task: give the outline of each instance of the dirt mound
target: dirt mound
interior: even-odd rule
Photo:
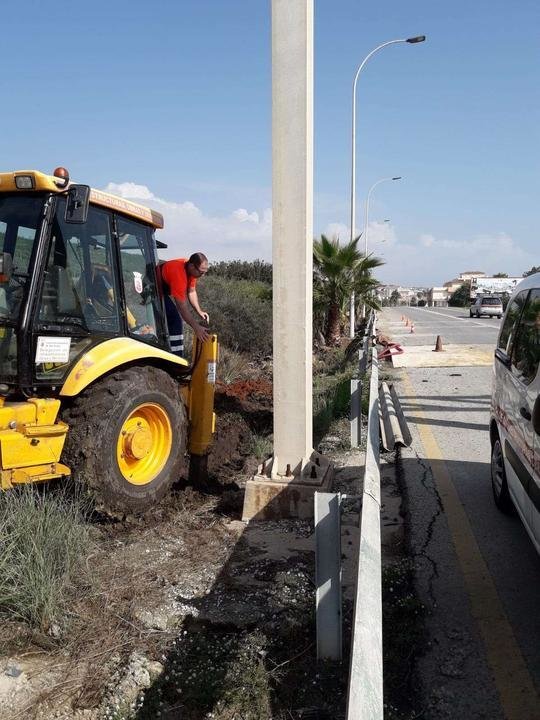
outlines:
[[[273,415],[272,384],[266,379],[251,379],[238,381],[230,384],[216,383],[215,407],[218,417],[225,413],[238,413],[253,433],[260,434],[267,434],[271,431]],[[222,423],[222,427],[226,427],[226,423]],[[229,449],[233,446],[231,442]],[[215,440],[219,442],[217,436]]]
[[[246,458],[250,452],[250,445],[253,433],[248,424],[241,414],[219,411],[216,421],[216,429],[208,461],[209,474],[217,479],[226,479],[229,475],[242,471]]]

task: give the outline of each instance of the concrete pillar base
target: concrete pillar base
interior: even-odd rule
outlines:
[[[253,521],[292,518],[308,519],[314,517],[314,491],[327,492],[331,489],[334,473],[334,466],[327,458],[314,451],[307,462],[299,464],[298,468],[289,475],[275,475],[272,471],[276,461],[273,457],[260,466],[257,474],[246,483],[242,521]]]

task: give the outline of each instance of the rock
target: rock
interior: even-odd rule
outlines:
[[[225,527],[232,532],[233,532],[239,536],[243,533],[246,528],[246,523],[238,520],[233,520],[227,523]]]
[[[151,683],[154,683],[157,679],[164,671],[164,666],[160,662],[156,661],[148,661],[148,670],[150,677]]]
[[[60,626],[56,623],[52,623],[48,631],[48,635],[56,639],[59,639],[62,635],[62,631]]]
[[[107,717],[110,710],[121,708],[126,710],[129,708],[135,712],[136,704],[142,690],[149,688],[154,681],[163,671],[163,666],[159,662],[151,661],[141,653],[135,651],[130,654],[128,663],[122,674],[120,681],[113,687],[111,687],[103,704],[101,717]]]
[[[22,673],[23,672],[21,668],[19,668],[16,664],[12,663],[7,665],[5,670],[4,673],[6,676],[14,678],[18,678]]]
[[[163,610],[158,608],[153,610],[143,609],[135,612],[134,618],[144,626],[149,629],[168,630],[170,619],[168,614]]]

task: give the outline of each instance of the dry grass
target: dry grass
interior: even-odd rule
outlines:
[[[225,384],[230,384],[242,379],[246,379],[253,376],[253,372],[250,366],[248,357],[244,354],[224,346],[222,346],[219,351],[218,374],[218,379]]]
[[[174,586],[181,575],[195,573],[200,566],[201,552],[217,558],[224,545],[224,531],[213,512],[217,499],[184,492],[171,496],[166,506],[159,507],[140,521],[94,525],[90,532],[94,537],[92,551],[86,561],[89,572],[80,576],[73,592],[70,606],[65,609],[61,620],[62,636],[56,640],[45,634],[31,631],[28,626],[11,624],[11,639],[7,628],[1,633],[5,648],[17,646],[17,656],[40,654],[48,657],[47,662],[38,664],[34,679],[47,676],[47,689],[24,706],[18,717],[30,720],[45,706],[54,707],[66,699],[72,708],[94,708],[99,705],[113,673],[136,650],[151,658],[159,658],[176,634],[175,629],[161,630],[146,627],[137,618],[137,611],[162,600],[163,588]],[[19,636],[15,643],[14,633]]]
[[[32,627],[47,631],[54,621],[58,621],[68,603],[74,582],[78,579],[91,546],[85,515],[87,507],[84,501],[76,496],[30,486],[24,486],[0,496],[0,616],[27,622]]]

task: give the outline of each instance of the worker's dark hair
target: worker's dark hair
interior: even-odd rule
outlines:
[[[202,252],[192,253],[187,262],[191,264],[198,270],[200,266],[203,262],[208,262],[207,258]]]

